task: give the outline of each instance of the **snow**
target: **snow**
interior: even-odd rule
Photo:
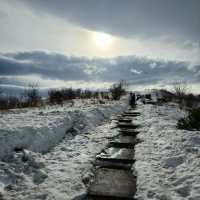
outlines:
[[[107,119],[114,113],[118,110],[117,105],[124,106],[121,104],[113,104],[97,104],[92,106],[79,104],[74,107],[56,106],[48,107],[44,108],[16,110],[10,111],[10,113],[0,113],[0,159],[11,152],[15,148],[21,148],[28,149],[35,152],[47,152],[49,148],[50,148],[59,142],[65,135],[67,130],[73,127],[73,128],[81,130],[83,132],[91,129],[95,127],[103,120]]]
[[[138,137],[143,141],[135,147],[136,152],[135,157],[136,157],[135,170],[137,174],[137,198],[140,200],[154,200],[158,199],[173,200],[182,200],[186,199],[193,200],[200,200],[200,131],[194,131],[178,130],[176,127],[177,120],[187,114],[183,111],[178,109],[178,105],[171,103],[162,106],[148,105],[139,105],[138,110],[143,114],[135,120],[142,125]]]
[[[2,159],[0,163],[0,187],[2,198],[23,200],[32,199],[60,199],[72,199],[86,193],[86,185],[91,173],[90,171],[95,156],[107,143],[109,138],[117,134],[116,129],[109,130],[114,124],[110,122],[111,116],[119,113],[126,109],[127,105],[127,101],[123,100],[120,102],[112,102],[104,104],[96,104],[76,102],[75,106],[71,107],[67,104],[63,106],[53,106],[44,108],[34,109],[13,110],[7,113],[1,113],[0,122],[0,155]]]
[[[75,200],[84,198],[92,173],[95,157],[106,145],[110,139],[118,133],[118,129],[113,129],[115,122],[112,117],[127,109],[126,99],[120,102],[109,102],[105,104],[91,104],[92,102],[83,102],[77,101],[73,107],[68,104],[61,106],[48,106],[44,108],[14,110],[0,114],[0,199],[9,200]],[[200,200],[200,131],[194,131],[178,130],[176,126],[178,119],[188,114],[179,108],[175,103],[167,103],[162,105],[139,104],[136,111],[141,112],[140,116],[134,118],[134,122],[140,125],[138,138],[142,141],[135,146],[135,157],[136,161],[133,167],[134,172],[137,176],[137,192],[136,196],[138,200]]]

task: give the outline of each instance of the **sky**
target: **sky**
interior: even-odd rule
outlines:
[[[37,82],[42,88],[71,86],[75,87],[96,88],[107,88],[113,83],[122,79],[126,80],[134,86],[141,87],[162,87],[172,84],[178,80],[183,80],[188,82],[195,91],[199,91],[200,69],[200,0],[95,0],[0,0],[0,85],[8,90],[9,88],[16,89],[22,88],[30,83]]]

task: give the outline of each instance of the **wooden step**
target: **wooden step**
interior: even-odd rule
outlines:
[[[117,120],[119,121],[117,122],[122,122],[131,123],[132,121],[132,119],[128,118],[130,119],[123,118],[125,119],[122,118]]]
[[[120,169],[131,170],[133,164],[131,163],[125,163],[118,161],[120,162],[116,162],[105,160],[101,160],[97,159],[94,164],[96,167],[106,168],[113,169]]]
[[[109,146],[111,146],[121,148],[134,148],[134,145],[137,144],[137,140],[135,136],[126,136],[120,135],[117,137],[112,141],[110,141]]]
[[[134,112],[130,111],[127,111],[122,114],[128,114],[132,115],[130,114],[136,115],[140,115],[140,112],[138,112],[132,111]]]
[[[118,169],[98,168],[95,173],[94,180],[90,186],[88,190],[88,196],[95,200],[98,199],[116,199],[114,200],[121,199],[132,199],[136,192],[136,180],[131,171],[119,169]]]
[[[137,134],[139,134],[139,131],[134,130],[136,129],[131,129],[121,128],[119,131],[120,134],[124,136],[135,136],[136,138]]]
[[[118,122],[117,125],[119,128],[125,128],[134,129],[139,128],[139,125],[138,125],[131,123],[122,122]]]
[[[134,157],[134,149],[123,148],[109,147],[108,147],[99,154],[96,157],[97,160],[113,162],[113,163],[117,163],[120,162],[125,164],[129,163],[133,163],[135,162]]]

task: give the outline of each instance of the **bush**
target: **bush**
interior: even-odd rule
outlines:
[[[0,97],[0,109],[3,110],[8,108],[8,99],[5,97]]]
[[[124,81],[120,81],[119,83],[113,84],[113,85],[110,89],[110,90],[112,97],[113,100],[118,100],[122,97],[121,96],[126,94],[126,88],[125,90],[126,84]]]
[[[22,95],[24,99],[24,104],[28,106],[34,107],[38,106],[42,99],[39,93],[39,88],[37,84],[31,84],[28,86],[28,90],[27,88]]]
[[[2,110],[13,109],[19,107],[20,103],[20,101],[17,97],[13,96],[0,96],[0,109]]]
[[[188,90],[188,87],[186,83],[182,81],[179,81],[175,83],[173,87],[174,93],[178,99],[179,100],[181,101],[183,99],[186,94]]]
[[[187,96],[186,94],[183,100],[184,105],[185,103],[185,107],[192,108],[193,108],[197,107],[200,101],[198,98],[198,96],[196,96],[193,94],[188,94]]]
[[[192,109],[191,112],[190,110],[188,116],[185,118],[181,118],[178,122],[177,126],[179,129],[194,130],[200,130],[200,108],[194,108],[196,109]]]
[[[62,104],[64,100],[64,95],[62,90],[53,89],[48,91],[48,95],[49,103],[54,104]]]
[[[64,89],[52,89],[48,91],[48,98],[50,103],[55,104],[61,104],[64,102],[62,101],[72,100],[78,98],[84,99],[99,98],[99,92],[95,91],[87,90],[75,89],[75,90],[71,88],[66,88]]]

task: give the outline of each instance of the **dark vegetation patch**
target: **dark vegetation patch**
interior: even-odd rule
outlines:
[[[178,121],[177,126],[179,129],[194,130],[200,130],[200,108],[195,108],[191,110],[190,109],[188,116],[184,118],[182,118]]]
[[[76,99],[97,99],[99,104],[104,104],[106,99],[107,100],[118,100],[122,97],[121,96],[126,94],[125,83],[124,81],[120,81],[120,82],[112,85],[111,88],[106,91],[97,91],[91,90],[85,89],[87,90],[69,88],[57,89],[50,89],[48,92],[48,97],[45,99],[42,98],[40,94],[38,85],[36,84],[30,84],[26,90],[20,95],[20,97],[9,95],[5,95],[5,93],[0,89],[0,110],[5,110],[19,108],[34,107],[38,107],[42,106],[46,104],[51,105],[57,104],[61,104],[62,105],[65,101],[69,101],[73,107],[74,103],[73,100]]]

